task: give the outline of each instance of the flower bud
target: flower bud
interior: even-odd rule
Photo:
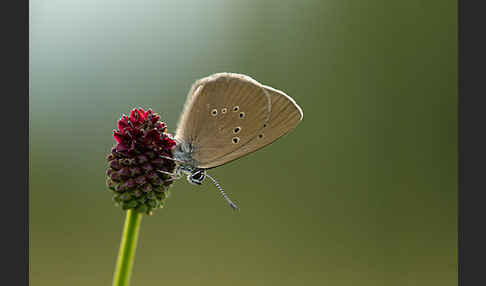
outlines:
[[[172,157],[172,150],[176,143],[173,139],[172,135],[167,133],[166,125],[161,121],[159,116],[151,110],[145,110],[138,108],[131,111],[129,116],[123,115],[117,123],[117,129],[112,132],[116,143],[107,156],[108,165],[106,185],[113,193],[113,200],[124,209],[132,209],[142,213],[151,214],[154,209],[162,207],[164,201],[168,196],[168,188],[172,183],[172,177],[159,171],[172,173],[176,167],[174,161],[161,157]]]
[[[147,184],[142,187],[143,192],[148,193],[152,192],[152,190],[153,188],[151,184]]]
[[[111,161],[110,162],[110,166],[112,169],[119,170],[121,168],[121,164],[120,164],[119,160],[113,160]]]

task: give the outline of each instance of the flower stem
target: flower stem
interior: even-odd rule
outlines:
[[[113,279],[113,286],[128,286],[130,280],[135,253],[142,214],[137,212],[132,209],[128,209],[126,213],[125,223],[123,232],[115,271]]]

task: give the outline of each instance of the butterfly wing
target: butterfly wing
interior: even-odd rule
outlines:
[[[298,106],[294,100],[283,92],[270,87],[261,85],[270,97],[271,102],[270,109],[270,115],[268,120],[261,123],[262,127],[263,127],[257,135],[246,143],[231,153],[216,159],[208,164],[205,165],[205,168],[212,168],[229,162],[251,153],[270,144],[296,127],[303,117],[303,110]]]
[[[259,134],[263,128],[263,124],[269,120],[270,110],[270,96],[260,84],[248,76],[229,73],[218,73],[196,81],[190,89],[176,132],[176,140],[184,144],[191,144],[191,158],[194,165],[200,168],[208,168],[213,166],[213,162],[230,154],[249,142]]]

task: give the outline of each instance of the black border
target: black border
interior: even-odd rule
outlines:
[[[485,248],[486,240],[484,221],[486,217],[486,187],[485,183],[486,175],[486,138],[485,134],[486,114],[486,87],[486,63],[485,59],[486,47],[484,39],[484,29],[486,25],[483,1],[471,1],[458,0],[458,31],[459,49],[458,60],[459,75],[458,86],[459,90],[458,103],[459,110],[458,155],[459,170],[458,177],[459,190],[458,195],[458,272],[459,285],[486,285],[486,266],[485,262],[486,254]]]
[[[458,67],[459,71],[458,86],[458,108],[459,113],[458,148],[459,173],[458,182],[458,231],[459,285],[483,285],[485,280],[485,252],[486,237],[483,221],[486,216],[485,184],[486,144],[485,136],[486,110],[485,97],[486,69],[484,36],[485,18],[481,1],[472,1],[458,0]],[[28,67],[29,21],[28,0],[22,1],[6,1],[2,7],[2,45],[3,94],[4,104],[2,109],[4,122],[9,122],[3,131],[2,140],[4,155],[2,174],[3,182],[8,184],[3,189],[4,194],[2,201],[1,214],[3,214],[4,222],[1,238],[3,251],[1,260],[4,264],[0,271],[2,275],[2,284],[11,285],[29,285],[29,241],[28,228],[29,212],[28,205],[29,169],[29,129],[28,96],[29,90]]]
[[[28,195],[29,181],[29,115],[28,111],[29,93],[29,81],[28,64],[29,52],[28,48],[29,42],[29,0],[20,1],[7,1],[2,3],[2,12],[0,17],[2,62],[0,66],[2,70],[2,92],[1,97],[3,101],[1,118],[2,126],[1,136],[2,146],[1,153],[2,165],[2,181],[0,214],[2,218],[1,231],[1,263],[4,264],[0,269],[2,285],[29,285],[29,231],[28,227],[29,213]]]

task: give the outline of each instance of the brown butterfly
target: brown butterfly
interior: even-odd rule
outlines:
[[[174,156],[173,160],[178,163],[174,174],[168,173],[175,178],[179,178],[183,175],[187,175],[187,179],[190,183],[200,185],[206,176],[210,178],[233,209],[237,209],[236,205],[231,201],[217,181],[206,173],[206,170],[222,165],[247,155],[273,142],[297,126],[304,116],[302,110],[294,100],[283,92],[268,86],[263,85],[246,75],[233,73],[217,73],[199,80],[193,84],[188,94],[184,109],[179,121],[175,136],[177,144],[173,152]]]

